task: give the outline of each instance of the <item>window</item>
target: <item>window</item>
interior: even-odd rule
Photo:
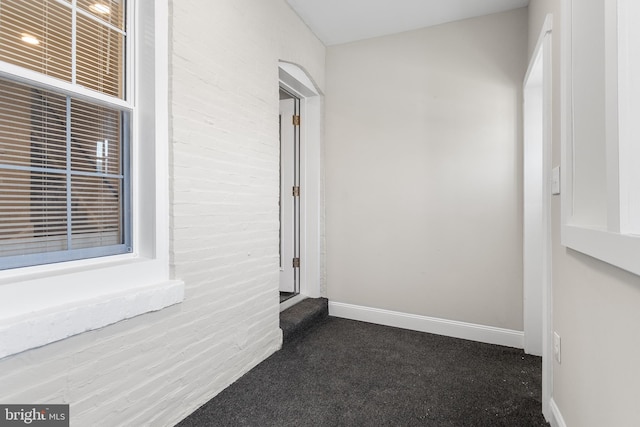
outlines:
[[[640,127],[637,117],[640,112],[640,33],[636,24],[640,16],[640,7],[635,0],[564,0],[564,49],[563,74],[564,95],[563,104],[563,156],[562,243],[566,246],[634,273],[640,275],[640,176],[637,165],[640,154]]]
[[[131,107],[125,98],[127,68],[125,60],[127,37],[125,22],[125,1],[80,0],[76,2],[49,0],[28,1],[4,0],[0,2],[0,60],[12,66],[0,81],[0,268],[11,268],[131,252],[131,224],[129,190],[129,149]]]
[[[181,302],[184,297],[184,282],[170,277],[169,260],[168,77],[168,0],[109,1],[18,1],[0,0],[0,19],[11,17],[13,21],[2,21],[0,31],[16,31],[21,36],[10,43],[0,42],[0,48],[8,51],[0,62],[1,95],[5,88],[23,96],[22,107],[14,99],[12,108],[3,108],[0,116],[27,108],[29,118],[12,121],[9,129],[3,128],[0,117],[0,131],[29,132],[22,139],[25,145],[12,147],[20,160],[7,161],[4,154],[0,154],[0,163],[9,165],[0,174],[16,175],[15,169],[30,175],[21,182],[23,199],[15,202],[17,208],[33,204],[31,194],[50,197],[46,221],[38,225],[37,233],[48,227],[46,239],[57,239],[56,245],[62,246],[71,239],[82,259],[66,256],[69,261],[40,263],[38,257],[46,258],[66,251],[53,251],[21,255],[32,260],[23,267],[0,269],[0,358]],[[33,109],[36,135],[49,134],[47,163],[40,160],[45,157],[31,151],[31,113]],[[19,245],[31,246],[36,235],[31,218],[23,218],[27,236]],[[26,8],[32,17],[29,29],[16,28],[15,17]],[[22,33],[28,31],[32,41],[37,40],[42,51],[25,48]],[[66,64],[51,53],[73,48]],[[65,231],[53,232],[56,221]],[[69,215],[72,221],[71,233],[67,227]],[[39,174],[48,178],[32,181]],[[98,77],[87,78],[87,71]],[[77,229],[79,219],[84,231]],[[84,54],[93,51],[93,58]]]

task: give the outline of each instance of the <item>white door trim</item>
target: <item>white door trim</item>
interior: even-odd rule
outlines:
[[[525,336],[524,345],[525,353],[542,356],[543,330],[543,308],[544,263],[546,231],[545,202],[547,196],[544,183],[548,166],[545,161],[544,132],[544,59],[542,50],[538,50],[532,60],[523,87],[523,109],[524,129],[523,154],[523,318]]]
[[[297,98],[280,99],[280,265],[280,284],[279,288],[281,292],[296,292],[295,268],[293,266],[293,260],[296,255],[295,250],[297,234],[295,229],[296,217],[295,203],[292,188],[296,185],[295,170],[299,165],[295,165],[296,135],[296,130],[292,119],[296,113]]]
[[[301,169],[300,184],[300,294],[307,297],[317,298],[321,296],[321,265],[322,199],[322,94],[306,71],[296,64],[279,61],[279,84],[289,92],[297,96],[300,100],[300,114],[301,118],[300,131],[300,165]]]
[[[538,58],[542,60],[542,127],[542,184],[541,230],[540,243],[542,251],[541,257],[528,258],[527,242],[525,240],[524,255],[524,265],[537,266],[542,270],[538,277],[543,283],[528,280],[526,268],[524,280],[525,351],[531,350],[527,348],[527,335],[541,333],[541,347],[532,352],[539,352],[542,356],[542,411],[548,421],[552,415],[550,405],[553,394],[553,346],[551,341],[553,335],[551,245],[551,190],[552,136],[552,15],[548,14],[545,19],[525,77],[523,87],[525,92],[532,76]],[[530,289],[531,286],[541,286],[542,292],[537,293]],[[525,128],[525,146],[524,151],[526,154],[527,133]],[[524,170],[526,170],[527,158],[525,153],[524,162]],[[526,295],[534,295],[534,299],[528,299]]]

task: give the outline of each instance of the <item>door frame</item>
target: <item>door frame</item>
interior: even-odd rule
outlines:
[[[523,292],[525,352],[530,352],[542,355],[542,412],[547,420],[551,419],[550,405],[553,392],[553,314],[552,310],[553,298],[552,290],[551,245],[552,240],[551,221],[551,175],[552,151],[552,15],[548,14],[545,19],[535,48],[531,57],[523,85],[523,124],[528,122],[525,102],[526,92],[532,82],[538,59],[542,61],[542,81],[537,83],[541,84],[542,129],[537,142],[541,144],[541,163],[542,170],[541,189],[541,234],[539,243],[542,256],[539,258],[527,248],[528,242],[524,237],[524,220],[523,224]],[[535,129],[533,134],[523,125],[524,132],[523,145],[523,175],[527,168],[527,145],[535,136]],[[529,272],[527,267],[538,269],[538,276],[542,283],[529,280]],[[527,215],[526,195],[523,199],[523,213]],[[527,186],[526,175],[523,179],[525,192]],[[528,336],[535,337],[538,333],[538,339],[527,340]]]
[[[301,67],[291,62],[279,61],[278,67],[279,77],[279,86],[299,98],[300,102],[300,213],[300,276],[299,295],[280,304],[281,311],[307,297],[316,298],[321,296],[322,276],[322,254],[321,247],[323,231],[322,186],[322,116],[323,94],[306,71]]]
[[[300,145],[298,128],[293,121],[293,117],[300,114],[299,109],[300,100],[280,87],[280,93],[286,93],[291,97],[279,100],[280,124],[280,253],[280,271],[279,286],[280,292],[288,292],[299,295],[299,268],[293,266],[293,259],[299,256],[300,232],[299,222],[299,198],[292,195],[292,189],[299,184],[300,159],[299,152]]]

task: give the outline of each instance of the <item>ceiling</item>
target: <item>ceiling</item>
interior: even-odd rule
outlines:
[[[528,6],[529,0],[287,0],[287,2],[323,43],[327,46],[412,30],[473,17],[491,14]]]

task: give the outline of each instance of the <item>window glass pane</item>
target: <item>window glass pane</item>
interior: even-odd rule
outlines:
[[[0,195],[0,256],[21,255],[58,251],[67,249],[66,182],[64,175],[24,171],[4,170],[0,168],[0,181],[2,188]]]
[[[72,203],[72,249],[91,247],[108,246],[123,243],[121,197],[121,189],[120,180],[97,177],[75,176],[72,179],[71,197]]]
[[[66,143],[65,119],[66,101],[64,97],[26,86],[0,80],[0,242],[0,255],[13,255],[64,250],[67,242],[66,233],[66,179],[64,174]],[[43,173],[40,168],[52,170]]]
[[[124,1],[116,0],[78,0],[77,3],[78,8],[98,18],[107,22],[117,28],[124,31],[125,30],[124,25]]]
[[[71,166],[73,170],[117,175],[121,173],[120,151],[121,143],[121,126],[120,119],[121,115],[119,111],[100,106],[93,105],[85,102],[75,100],[72,102],[71,115],[72,143],[71,150]]]
[[[124,253],[128,238],[125,232],[124,201],[125,176],[122,158],[125,113],[116,109],[94,104],[26,85],[0,79],[0,257],[40,254],[21,265],[47,263],[45,253],[113,247],[108,253]],[[68,259],[83,258],[82,252],[74,252]]]
[[[79,14],[77,18],[77,40],[76,45],[77,63],[76,78],[78,84],[97,91],[120,98],[124,98],[124,74],[123,70],[124,46],[124,35],[94,20]]]
[[[11,165],[65,168],[66,147],[65,120],[66,101],[63,96],[51,94],[41,90],[0,80],[0,162]]]
[[[54,1],[36,0],[0,0],[0,60],[24,67],[41,73],[67,81],[71,81],[72,69],[71,48],[72,44],[71,37],[72,28],[71,9]]]

